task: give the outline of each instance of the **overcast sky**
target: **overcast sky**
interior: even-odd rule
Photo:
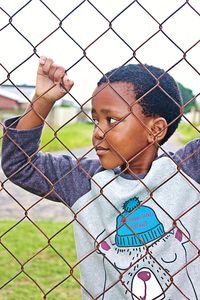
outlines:
[[[90,0],[105,17],[101,16],[87,1],[73,0],[45,0],[41,1],[37,0],[28,1],[24,0],[0,0],[0,39],[1,43],[0,52],[0,63],[10,72],[33,54],[33,46],[37,48],[37,55],[44,55],[52,57],[58,64],[62,64],[67,70],[83,56],[83,49],[87,48],[86,53],[88,58],[104,73],[123,64],[130,59],[130,63],[137,63],[137,59],[131,58],[133,53],[131,49],[136,50],[136,57],[141,62],[160,67],[167,70],[183,58],[183,52],[188,51],[186,55],[187,63],[184,59],[169,72],[175,79],[191,89],[196,93],[200,93],[200,76],[189,64],[193,65],[200,73],[200,26],[200,17],[195,10],[200,13],[200,0],[190,0],[189,2],[193,9],[183,0],[142,0],[138,1],[143,7],[151,13],[154,19],[146,13],[144,9],[136,2],[127,0]],[[79,102],[84,102],[89,98],[101,74],[87,58],[83,59],[69,71],[69,77],[76,81],[72,93]],[[20,83],[35,84],[35,78],[39,58],[35,55],[11,73],[11,80],[16,84]],[[125,40],[129,47],[111,30],[107,31],[101,38],[89,47],[94,40],[109,28],[109,23],[105,18],[111,21],[113,18],[112,29]],[[6,79],[7,73],[0,66],[0,83]],[[162,29],[164,33],[159,32],[142,46],[144,42],[159,30],[159,23],[162,23]],[[12,21],[13,26],[8,25],[9,16],[13,16]],[[14,28],[14,27],[24,35],[29,41],[25,40]],[[66,18],[69,13],[82,2],[80,6]],[[80,46],[70,39],[65,32],[69,34]],[[59,22],[63,19],[62,26],[63,30],[59,28]],[[51,36],[42,42],[52,31],[55,31]],[[174,15],[167,19],[175,10],[178,10]],[[116,17],[123,9],[123,13]],[[48,6],[50,10],[45,7],[44,3]],[[132,2],[134,3],[124,10]],[[177,48],[172,41],[178,45]],[[28,3],[24,8],[19,9]],[[168,39],[165,34],[172,40]]]

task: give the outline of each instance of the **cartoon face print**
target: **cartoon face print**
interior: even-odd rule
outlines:
[[[114,235],[106,236],[105,229],[96,237],[99,242],[98,254],[102,255],[106,273],[106,264],[110,265],[121,274],[124,288],[124,299],[130,299],[151,300],[155,299],[159,300],[164,299],[177,300],[177,292],[185,300],[189,295],[193,299],[198,299],[196,295],[195,289],[189,274],[185,266],[189,258],[186,251],[185,244],[188,242],[182,233],[180,229],[175,229],[165,234],[164,227],[157,217],[154,211],[150,207],[144,206],[140,206],[139,198],[135,197],[126,202],[123,207],[124,211],[116,218],[116,231]],[[173,283],[173,276],[177,271],[182,269],[180,282],[187,282],[185,293],[186,297],[178,291]],[[181,287],[184,294],[184,287]],[[148,247],[149,243],[153,246]]]

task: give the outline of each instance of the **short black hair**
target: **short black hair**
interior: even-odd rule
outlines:
[[[169,126],[166,134],[164,138],[161,142],[161,144],[165,143],[174,132],[178,126],[181,119],[181,112],[182,98],[179,89],[175,80],[168,73],[161,69],[156,67],[145,64],[146,65],[138,64],[130,64],[114,69],[108,72],[102,77],[98,83],[98,87],[104,83],[109,83],[122,82],[131,83],[133,86],[133,91],[135,95],[136,99],[139,99],[138,103],[140,104],[143,110],[143,114],[146,116],[160,116],[164,118]]]

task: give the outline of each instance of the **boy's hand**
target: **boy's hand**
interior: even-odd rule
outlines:
[[[64,96],[72,87],[74,83],[73,82],[73,81],[68,79],[67,75],[65,73],[65,69],[61,66],[56,65],[51,58],[47,58],[43,56],[41,56],[37,73],[35,96],[36,98],[40,97],[45,100],[51,103],[53,103]]]

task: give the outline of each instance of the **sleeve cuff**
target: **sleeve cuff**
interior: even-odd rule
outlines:
[[[11,142],[14,141],[19,146],[27,152],[27,153],[36,151],[38,148],[40,144],[40,139],[43,128],[43,125],[39,126],[39,127],[28,130],[17,130],[16,127],[20,117],[14,117],[16,118],[11,118],[6,120],[4,123],[4,130],[3,128],[4,133],[3,144],[4,148],[7,147],[13,147],[15,145]]]
[[[4,126],[4,132],[5,130],[9,131],[22,134],[23,136],[23,134],[27,134],[28,132],[28,134],[32,133],[37,132],[41,134],[42,130],[44,126],[45,125],[42,125],[38,127],[26,130],[17,130],[16,127],[18,123],[20,118],[22,117],[20,116],[16,117],[10,118],[6,120],[5,119]]]

